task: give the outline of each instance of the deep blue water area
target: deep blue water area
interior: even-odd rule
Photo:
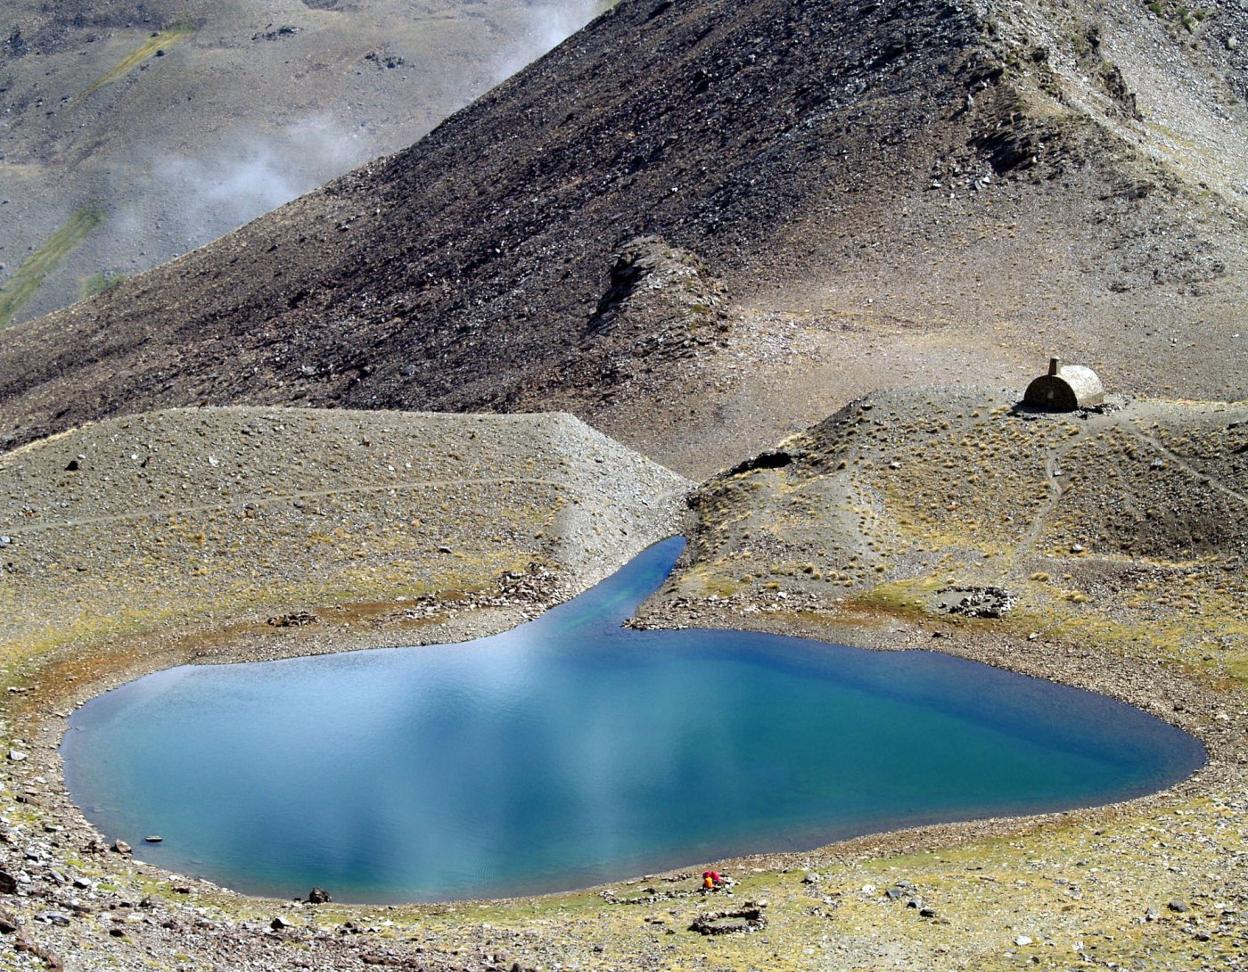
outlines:
[[[810,848],[840,838],[912,825],[1073,808],[1138,796],[1174,783],[1200,767],[1206,755],[1198,740],[1137,709],[1106,697],[928,651],[874,652],[801,639],[725,630],[635,631],[620,626],[663,581],[685,544],[677,537],[653,546],[595,588],[515,630],[466,644],[378,650],[251,664],[181,667],[149,675],[100,696],[76,712],[63,745],[68,788],[103,834],[128,841],[143,859],[253,893],[293,896],[322,885],[339,900],[379,902],[496,896],[566,889],[748,852]],[[148,833],[165,837],[159,846],[142,843]]]

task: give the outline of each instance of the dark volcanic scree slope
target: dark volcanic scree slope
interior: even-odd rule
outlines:
[[[1245,49],[1224,39],[1248,28],[1241,6],[1216,7],[1197,25],[1137,5],[1107,12],[1090,3],[816,0],[626,0],[549,55],[455,116],[404,153],[372,163],[225,238],[88,302],[8,331],[0,360],[0,436],[7,447],[101,416],[177,404],[266,403],[448,409],[568,408],[685,472],[701,472],[825,414],[867,385],[939,380],[1023,380],[1051,348],[1069,348],[1105,371],[1116,389],[1178,396],[1243,397],[1247,391],[1243,332],[1245,159]]]

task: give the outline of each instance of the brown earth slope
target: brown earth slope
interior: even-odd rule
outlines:
[[[406,152],[374,163],[200,251],[124,284],[97,300],[10,331],[0,355],[0,438],[11,446],[94,417],[175,404],[244,402],[446,409],[564,407],[687,472],[711,470],[825,415],[870,385],[1022,379],[1052,346],[1100,367],[1117,389],[1219,399],[1245,396],[1244,324],[1245,68],[1247,13],[1237,4],[1209,6],[1201,19],[1165,2],[1116,6],[1042,0],[868,2],[864,0],[626,0],[552,53],[448,121]]]
[[[906,390],[869,395],[761,456],[704,482],[691,499],[696,522],[686,564],[670,581],[660,602],[683,623],[689,611],[739,627],[803,619],[852,627],[889,613],[951,631],[964,624],[982,634],[1002,625],[1044,638],[1085,640],[1107,655],[1155,659],[1237,685],[1248,680],[1248,625],[1237,606],[1248,602],[1248,405],[1126,401],[1099,413],[1037,414],[1016,409],[1013,392]],[[992,616],[977,627],[967,616]]]

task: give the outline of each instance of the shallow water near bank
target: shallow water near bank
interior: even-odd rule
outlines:
[[[1199,741],[1136,708],[1105,697],[928,651],[872,652],[795,638],[725,630],[636,631],[620,627],[639,602],[659,587],[685,546],[675,537],[650,548],[598,587],[511,631],[465,644],[366,651],[250,664],[178,667],[141,678],[92,700],[75,713],[62,746],[68,788],[87,816],[107,837],[127,840],[142,859],[252,893],[294,897],[318,884],[344,901],[383,902],[499,896],[567,889],[742,853],[810,848],[844,837],[920,824],[1075,808],[1139,796],[1178,782],[1204,763]],[[165,837],[157,846],[142,843],[149,833]]]

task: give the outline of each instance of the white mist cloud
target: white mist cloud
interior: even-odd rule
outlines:
[[[152,149],[137,167],[150,173],[145,185],[114,186],[107,198],[131,200],[112,209],[107,244],[102,246],[101,264],[132,273],[211,241],[377,156],[405,146],[387,143],[363,129],[327,114],[302,118],[276,130],[258,131],[242,127],[218,135],[211,150],[194,156],[178,151]],[[610,6],[609,0],[541,0],[527,4],[518,29],[505,41],[487,69],[495,84],[500,82],[546,53]],[[463,78],[465,102],[476,94],[467,78]]]
[[[531,4],[525,21],[526,27],[520,31],[510,46],[502,51],[494,75],[495,83],[503,81],[554,48],[610,6],[609,0],[558,0],[553,2]]]
[[[121,221],[128,234],[157,234],[182,238],[192,246],[200,245],[282,205],[374,156],[378,149],[370,140],[327,117],[307,118],[272,133],[233,132],[221,141],[217,149],[201,157],[191,157],[171,152],[158,153],[149,160],[151,183],[140,196],[144,200],[124,210]]]

